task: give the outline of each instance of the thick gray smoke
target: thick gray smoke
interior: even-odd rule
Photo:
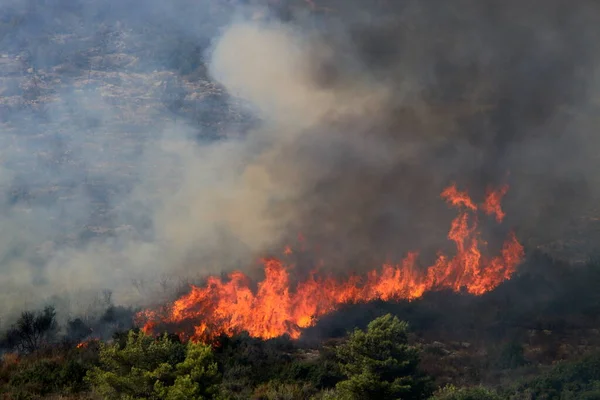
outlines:
[[[59,302],[65,313],[81,313],[92,301],[85,298],[110,288],[119,304],[141,304],[162,300],[183,280],[250,266],[259,255],[280,251],[301,232],[315,255],[333,270],[372,268],[387,259],[397,260],[408,250],[421,249],[425,263],[446,245],[445,235],[452,215],[438,195],[453,180],[481,200],[487,185],[511,184],[505,205],[508,217],[499,237],[512,225],[524,242],[534,246],[564,237],[569,221],[586,214],[599,198],[600,140],[596,134],[600,8],[594,1],[526,1],[513,5],[498,1],[378,1],[367,7],[360,1],[315,1],[317,9],[309,12],[305,1],[256,2],[250,5],[216,0],[188,1],[31,1],[0,2],[0,182],[4,195],[0,204],[0,297],[3,316],[46,301]]]

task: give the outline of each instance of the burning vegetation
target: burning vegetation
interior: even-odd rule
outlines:
[[[595,257],[600,237],[597,203],[600,196],[600,144],[597,133],[600,2],[555,0],[372,1],[356,0],[106,0],[0,1],[0,172],[2,237],[0,241],[0,398],[325,400],[329,399],[500,400],[600,398],[600,262]]]
[[[484,203],[479,206],[473,202],[467,192],[459,191],[454,183],[442,192],[441,197],[451,206],[459,210],[458,216],[452,221],[447,237],[456,245],[456,253],[453,257],[440,253],[433,265],[422,269],[417,262],[417,253],[409,253],[399,265],[385,264],[381,269],[369,271],[365,276],[353,275],[342,281],[330,276],[322,276],[316,268],[307,280],[301,281],[293,288],[290,281],[290,272],[292,265],[281,259],[273,258],[263,259],[265,278],[258,283],[256,292],[252,290],[250,279],[240,271],[230,273],[228,282],[216,277],[209,277],[204,287],[191,286],[190,292],[163,309],[142,311],[138,316],[138,321],[143,324],[145,332],[152,332],[166,325],[180,332],[181,336],[196,341],[208,342],[223,334],[231,336],[246,331],[250,336],[265,339],[286,335],[296,339],[300,337],[303,328],[311,327],[322,316],[336,310],[340,305],[348,303],[362,303],[378,300],[390,301],[418,299],[427,291],[446,289],[458,292],[465,291],[474,295],[480,295],[493,289],[511,277],[524,255],[523,248],[512,231],[508,236],[499,255],[490,258],[483,255],[480,247],[485,246],[478,230],[477,210],[493,216],[499,224],[505,216],[499,203],[509,187],[503,186],[497,190],[488,190]],[[287,247],[283,254],[291,255],[291,247]]]

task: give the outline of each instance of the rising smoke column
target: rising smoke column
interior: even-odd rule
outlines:
[[[103,58],[91,53],[85,73],[68,80],[69,69],[59,72],[63,86],[47,84],[57,56],[63,53],[70,63],[80,62],[86,45],[69,43],[66,33],[31,47],[42,25],[43,10],[15,35],[7,49],[30,47],[20,60],[41,61],[35,66],[44,79],[30,86],[51,94],[44,118],[18,112],[2,130],[4,150],[0,182],[8,193],[16,186],[42,188],[49,181],[75,186],[64,204],[2,201],[2,300],[15,310],[45,301],[53,295],[82,290],[115,289],[114,300],[127,305],[156,300],[155,293],[138,293],[131,281],[155,282],[164,275],[176,281],[239,268],[253,278],[261,278],[262,268],[247,268],[255,258],[279,251],[300,232],[318,248],[307,269],[322,257],[335,275],[364,272],[389,260],[400,260],[409,250],[420,249],[423,265],[432,265],[440,248],[450,255],[445,235],[454,213],[439,204],[438,195],[451,180],[469,188],[477,205],[485,199],[485,188],[509,181],[511,189],[502,203],[505,218],[483,212],[479,227],[485,232],[499,217],[504,222],[490,239],[490,254],[499,254],[509,227],[518,223],[519,237],[559,237],[570,215],[597,200],[598,145],[596,131],[597,56],[598,4],[582,0],[576,7],[564,0],[507,2],[465,0],[460,2],[382,1],[365,8],[363,1],[316,1],[318,14],[285,10],[286,2],[279,2],[284,18],[255,7],[223,13],[222,26],[206,30],[206,12],[217,2],[119,2],[119,9],[97,9],[82,1],[84,23],[76,35],[89,35],[93,20],[113,21],[114,35],[93,37],[115,54]],[[160,60],[172,54],[153,45],[158,38],[135,26],[162,26],[151,21],[174,27],[193,43],[212,43],[203,60],[213,79],[183,93],[182,105],[219,89],[228,100],[221,109],[232,109],[241,103],[258,120],[248,132],[237,132],[237,124],[220,121],[230,136],[216,141],[196,140],[215,134],[210,128],[199,129],[184,117],[164,111],[144,114],[145,103],[159,96],[149,88],[162,81]],[[118,229],[83,240],[71,240],[81,226],[97,219],[98,198],[105,198],[108,218]],[[60,167],[48,168],[47,154],[73,154],[73,149],[82,151],[77,163],[68,158]],[[115,190],[124,171],[131,171],[130,190]],[[91,191],[76,183],[103,181]],[[172,81],[192,86],[183,72]],[[115,70],[103,75],[102,67],[111,59]],[[37,137],[58,125],[46,142]],[[6,97],[17,88],[6,84],[1,95]],[[26,174],[23,161],[37,166]],[[132,87],[147,89],[133,96]]]

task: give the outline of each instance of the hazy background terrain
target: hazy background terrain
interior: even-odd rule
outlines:
[[[163,301],[183,281],[240,267],[258,278],[261,270],[253,260],[266,253],[280,254],[285,244],[296,246],[299,232],[311,248],[308,264],[320,258],[335,273],[376,267],[385,260],[398,260],[409,250],[421,249],[424,265],[435,257],[435,251],[448,245],[445,236],[453,215],[438,195],[453,180],[481,201],[488,185],[511,184],[504,206],[508,216],[502,227],[482,216],[492,254],[511,226],[528,249],[538,246],[574,261],[585,259],[597,235],[596,208],[599,192],[600,138],[597,134],[600,4],[582,0],[575,6],[565,0],[527,1],[379,1],[366,8],[361,1],[316,1],[317,10],[304,1],[138,0],[117,1],[1,0],[0,5],[0,251],[0,293],[2,324],[21,309],[52,301],[64,315],[92,311],[110,289],[117,304],[137,305]]]

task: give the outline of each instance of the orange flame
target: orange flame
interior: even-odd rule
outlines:
[[[99,339],[93,338],[92,339],[88,339],[81,342],[76,345],[76,348],[80,349],[89,347],[90,344],[95,342],[99,341]]]
[[[501,201],[504,196],[508,190],[508,185],[504,185],[497,190],[494,190],[490,188],[487,189],[486,198],[484,203],[482,207],[485,213],[489,215],[495,214],[498,223],[502,222],[502,221],[505,216],[505,214],[501,208]]]
[[[194,341],[210,341],[220,334],[232,335],[245,331],[254,337],[267,339],[287,334],[292,338],[299,338],[303,329],[314,325],[318,318],[335,310],[344,303],[358,303],[376,300],[413,300],[422,296],[426,291],[446,289],[480,295],[493,289],[511,277],[524,255],[523,248],[514,234],[510,233],[499,255],[488,260],[479,251],[479,245],[484,244],[477,230],[476,206],[466,192],[461,192],[453,185],[443,191],[441,195],[450,205],[460,208],[459,214],[452,222],[448,237],[456,246],[456,254],[452,258],[440,253],[433,265],[425,269],[417,267],[417,253],[411,253],[398,265],[386,264],[379,270],[373,270],[364,277],[352,275],[343,282],[331,277],[317,277],[314,271],[308,279],[297,284],[294,291],[291,287],[289,273],[290,266],[275,258],[263,259],[265,279],[258,283],[256,292],[251,289],[249,278],[241,272],[231,272],[228,282],[216,277],[209,277],[205,287],[191,286],[190,292],[162,310],[148,310],[138,314],[138,322],[143,323],[145,332],[152,332],[159,324],[193,325],[192,333],[182,335]],[[508,187],[503,187],[497,191],[489,191],[481,210],[494,215],[499,223],[504,215],[500,207],[500,201]],[[289,246],[284,253],[292,253]]]
[[[461,192],[456,189],[456,184],[452,184],[441,193],[441,197],[445,199],[448,203],[456,207],[464,206],[472,211],[476,211],[477,207],[472,201],[467,192]]]

